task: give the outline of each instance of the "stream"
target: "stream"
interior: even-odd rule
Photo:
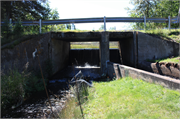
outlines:
[[[92,80],[97,80],[101,78],[100,71],[100,67],[95,66],[91,66],[87,64],[84,67],[80,66],[74,66],[76,67],[69,66],[62,70],[58,72],[53,76],[50,78],[48,83],[47,86],[48,93],[52,107],[53,112],[60,112],[64,107],[68,98],[67,95],[71,97],[75,97],[74,96],[69,90],[69,83],[72,78],[77,73],[81,70],[85,78],[85,79]],[[2,110],[1,117],[4,118],[52,118],[53,116],[53,114],[51,110],[47,96],[44,90],[40,92],[38,92],[30,97],[30,98],[26,100],[19,106],[13,109],[6,110]]]

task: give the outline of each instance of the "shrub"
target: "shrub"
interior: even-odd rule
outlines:
[[[6,75],[4,74],[1,75],[1,102],[2,108],[4,108],[8,107],[13,104],[14,104],[18,105],[16,104],[22,103],[23,100],[25,95],[25,90],[24,90],[26,75],[25,77],[24,73],[19,73],[17,69],[13,69],[15,70],[9,70],[7,74]]]
[[[24,99],[25,98],[29,97],[32,94],[36,92],[38,92],[44,90],[44,86],[43,82],[41,78],[39,78],[32,73],[26,71],[27,67],[27,65],[24,71],[20,73],[17,69],[10,69],[6,74],[2,74],[1,77],[1,104],[3,109],[6,109],[10,107],[11,106],[15,106],[15,107],[22,103]],[[45,79],[45,83],[47,86],[47,79]]]

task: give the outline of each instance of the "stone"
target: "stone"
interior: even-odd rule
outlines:
[[[46,111],[48,115],[51,113],[51,109],[49,109]]]
[[[57,111],[58,110],[61,110],[61,107],[60,106],[56,106]]]
[[[29,110],[28,112],[29,114],[33,113],[33,111]]]

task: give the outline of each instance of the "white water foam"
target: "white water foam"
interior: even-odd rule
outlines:
[[[101,68],[99,67],[95,65],[96,66],[92,66],[90,65],[86,62],[84,66],[75,66],[75,68]]]

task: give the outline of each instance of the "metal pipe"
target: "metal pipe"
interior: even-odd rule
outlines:
[[[171,18],[172,17],[168,16],[168,28],[170,31],[171,27]]]
[[[104,16],[104,31],[106,31],[106,16]]]
[[[146,16],[144,16],[144,30],[146,30]]]
[[[41,33],[41,27],[42,23],[40,18],[39,23],[39,27],[40,25],[39,29],[39,33]]]

